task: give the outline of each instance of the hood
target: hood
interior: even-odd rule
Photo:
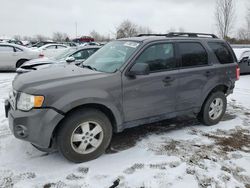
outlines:
[[[23,64],[22,65],[21,67],[31,66],[39,64],[47,64],[49,63],[50,64],[58,62],[52,59],[50,59],[46,57],[43,58],[41,58],[30,60],[28,61]]]
[[[34,70],[38,70],[50,67],[52,65],[58,64],[61,62],[51,59],[45,57],[45,58],[36,59],[28,61],[23,64],[18,68],[17,68],[16,72],[19,73],[24,73]]]
[[[38,90],[41,90],[50,88],[57,87],[62,84],[62,87],[67,84],[72,84],[75,82],[83,81],[87,80],[94,79],[107,75],[106,73],[99,72],[95,71],[85,68],[81,68],[77,66],[73,65],[65,65],[63,66],[55,66],[48,68],[50,69],[45,69],[34,71],[29,72],[24,74],[20,74],[16,76],[13,82],[13,88],[18,91],[23,91],[29,93],[35,93],[37,89]]]

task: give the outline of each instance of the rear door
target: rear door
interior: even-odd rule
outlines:
[[[178,85],[178,72],[175,53],[175,47],[174,43],[155,43],[147,46],[137,57],[135,61],[134,60],[134,65],[138,63],[144,63],[149,65],[150,73],[147,75],[138,75],[134,78],[129,77],[124,75],[122,80],[123,90],[123,109],[126,122],[147,118],[154,117],[158,117],[162,115],[168,114],[175,111],[176,97],[176,92]]]
[[[52,57],[56,55],[57,48],[56,45],[49,45],[51,46],[47,46],[43,51],[44,56],[47,57]]]
[[[196,107],[200,107],[202,99],[203,88],[206,86],[213,77],[214,73],[211,69],[210,58],[205,47],[199,42],[193,42],[177,42],[178,53],[178,57],[180,61],[181,65],[180,64],[179,85],[177,95],[177,111],[183,111],[190,110]]]
[[[17,60],[16,61],[15,51],[14,53],[14,48],[12,46],[6,45],[0,45],[0,69],[5,70],[9,70],[14,69],[12,68],[16,66],[14,66]]]

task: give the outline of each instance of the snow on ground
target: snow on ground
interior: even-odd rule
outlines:
[[[11,73],[0,73],[0,187],[26,187],[45,187],[43,188],[56,187],[60,188],[67,187],[109,188],[115,181],[119,180],[119,188],[133,188],[137,187],[154,188],[206,187],[221,188],[250,187],[250,84],[250,75],[242,76],[240,81],[237,82],[234,94],[228,98],[228,108],[223,120],[216,126],[208,127],[201,125],[194,119],[177,118],[145,126],[138,127],[127,130],[122,133],[114,135],[111,145],[106,154],[95,160],[80,164],[74,164],[67,161],[57,152],[48,154],[38,151],[28,143],[17,139],[11,134],[8,127],[8,123],[4,116],[3,102],[7,96],[11,86],[11,82],[15,74]]]

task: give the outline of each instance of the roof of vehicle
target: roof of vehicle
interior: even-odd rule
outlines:
[[[218,38],[217,36],[213,34],[199,33],[190,33],[174,32],[170,32],[172,33],[164,34],[141,34],[135,37],[126,38],[122,38],[118,40],[125,40],[143,42],[149,42],[159,40],[194,40],[219,41],[223,41],[223,40]]]
[[[23,49],[27,50],[30,49],[24,46],[13,43],[11,43],[1,42],[0,44],[2,45],[6,45],[11,46],[22,49],[25,50]]]
[[[60,46],[64,46],[68,48],[70,46],[64,45],[66,44],[54,43],[48,43],[50,44],[46,44],[38,48],[45,48],[49,46],[60,45]]]
[[[98,49],[102,47],[103,46],[99,46],[93,45],[91,46],[92,45],[88,46],[78,46],[67,48],[73,51],[74,49],[76,51],[84,49]]]

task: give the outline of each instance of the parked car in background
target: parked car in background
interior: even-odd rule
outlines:
[[[39,58],[39,52],[28,48],[20,45],[9,43],[0,43],[0,70],[12,70],[12,71],[19,67],[25,62],[32,59]]]
[[[41,42],[37,42],[31,46],[29,47],[34,48],[39,48],[47,44],[52,44],[57,42],[49,41],[39,41]]]
[[[16,44],[24,46],[23,42],[19,40],[13,39],[9,39],[11,40],[7,40],[4,42]]]
[[[234,51],[238,61],[240,69],[240,73],[242,74],[246,73],[250,73],[250,48],[233,48]]]
[[[52,43],[54,44],[47,44],[37,49],[40,53],[40,57],[54,57],[58,55],[64,51],[68,48],[70,48],[69,46],[62,44]]]
[[[84,61],[90,56],[94,53],[99,49],[102,47],[98,46],[87,46],[85,47],[69,48],[57,56],[56,57],[48,58],[46,57],[38,59],[31,60],[26,62],[21,66],[17,69],[18,74],[19,73],[23,73],[28,72],[34,70],[38,70],[46,68],[53,66],[59,65],[63,65],[66,63],[73,63],[77,65],[78,65]]]
[[[77,43],[73,42],[63,42],[62,44],[72,47],[77,47],[79,45]]]

